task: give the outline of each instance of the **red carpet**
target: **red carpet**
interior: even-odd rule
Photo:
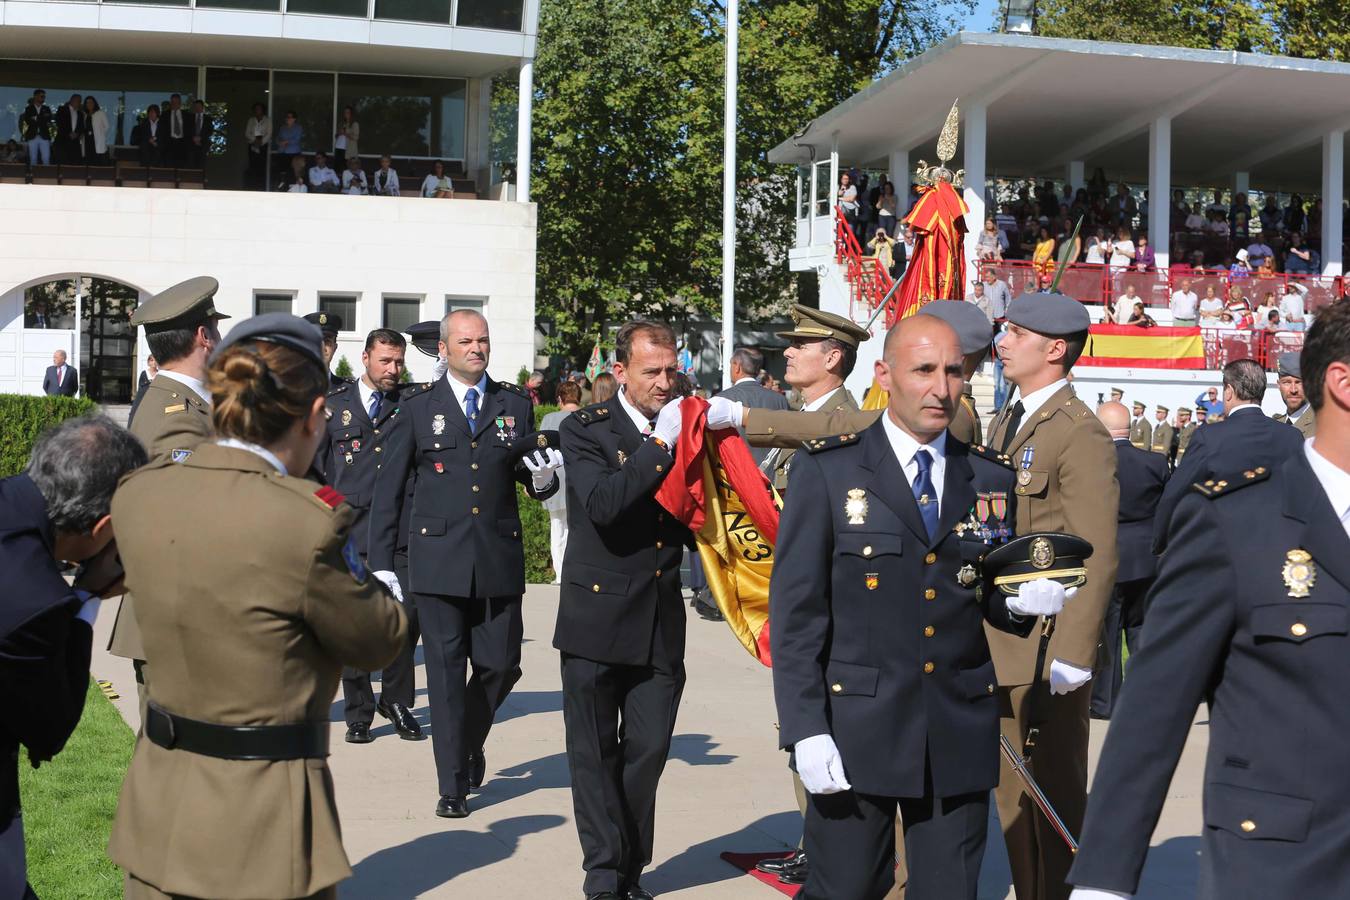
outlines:
[[[773,852],[739,853],[723,852],[721,858],[736,868],[769,886],[790,897],[795,897],[800,889],[800,885],[786,885],[779,882],[777,876],[760,872],[754,868],[756,863],[766,859],[775,859],[789,856],[790,852],[777,851]]]

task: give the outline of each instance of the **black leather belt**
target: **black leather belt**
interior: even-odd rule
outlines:
[[[281,725],[253,726],[231,726],[202,722],[169,713],[153,704],[147,704],[144,734],[155,744],[166,749],[181,750],[215,758],[239,760],[287,760],[325,757],[329,755],[329,724],[325,722],[309,722]]]

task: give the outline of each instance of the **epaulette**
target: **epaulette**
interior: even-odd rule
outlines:
[[[351,385],[351,382],[346,382],[331,388],[326,395],[328,397],[332,397],[342,393],[349,389]]]
[[[821,438],[809,439],[803,442],[802,448],[813,454],[837,447],[852,444],[857,441],[857,433],[850,432],[843,434]]]
[[[608,419],[610,414],[610,408],[608,404],[603,406],[598,406],[585,408],[573,413],[572,416],[584,425],[588,425]]]
[[[336,510],[345,500],[345,496],[330,486],[324,485],[315,490],[312,495],[317,503],[330,510]]]
[[[991,462],[1007,468],[1011,470],[1015,468],[1011,459],[1008,455],[998,452],[987,446],[978,444],[969,445],[969,452],[974,455]]]
[[[503,381],[497,381],[499,387],[517,394],[517,395],[528,398],[530,396],[527,390],[523,387],[511,382]]]
[[[1231,493],[1237,489],[1269,479],[1271,473],[1266,467],[1258,466],[1229,476],[1224,479],[1212,479],[1192,484],[1193,490],[1210,499]]]

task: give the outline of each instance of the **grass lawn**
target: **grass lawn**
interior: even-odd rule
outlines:
[[[28,878],[39,897],[49,899],[87,900],[122,897],[122,873],[107,857],[106,848],[123,777],[131,759],[135,736],[113,706],[91,680],[82,720],[62,752],[35,771],[23,753],[20,763],[20,785],[27,850]]]

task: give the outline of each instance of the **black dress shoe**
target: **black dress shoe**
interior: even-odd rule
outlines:
[[[805,851],[800,848],[785,857],[763,860],[755,864],[755,870],[770,874],[779,874],[788,868],[798,865],[799,861],[804,862],[806,858]]]
[[[416,719],[407,707],[400,703],[395,702],[387,705],[381,703],[380,713],[392,722],[400,738],[404,740],[419,741],[425,737]]]
[[[724,616],[716,606],[707,602],[700,597],[695,601],[694,608],[697,614],[702,618],[709,621],[724,621]]]
[[[627,889],[626,900],[654,900],[654,896],[649,892],[640,886],[634,886]]]
[[[615,892],[605,891],[603,892],[592,893],[586,895],[586,900],[624,900],[621,896]]]
[[[370,727],[368,723],[356,723],[349,726],[346,732],[345,740],[350,743],[361,744],[371,743],[373,739],[370,734]]]
[[[469,812],[466,798],[443,795],[438,802],[435,814],[440,817],[451,818],[464,818],[468,816]]]
[[[469,755],[468,768],[469,785],[471,790],[480,790],[483,783],[486,769],[485,755],[481,749]]]
[[[781,884],[792,885],[801,885],[806,883],[808,876],[808,871],[806,867],[796,868],[785,871],[779,875],[778,879]]]

